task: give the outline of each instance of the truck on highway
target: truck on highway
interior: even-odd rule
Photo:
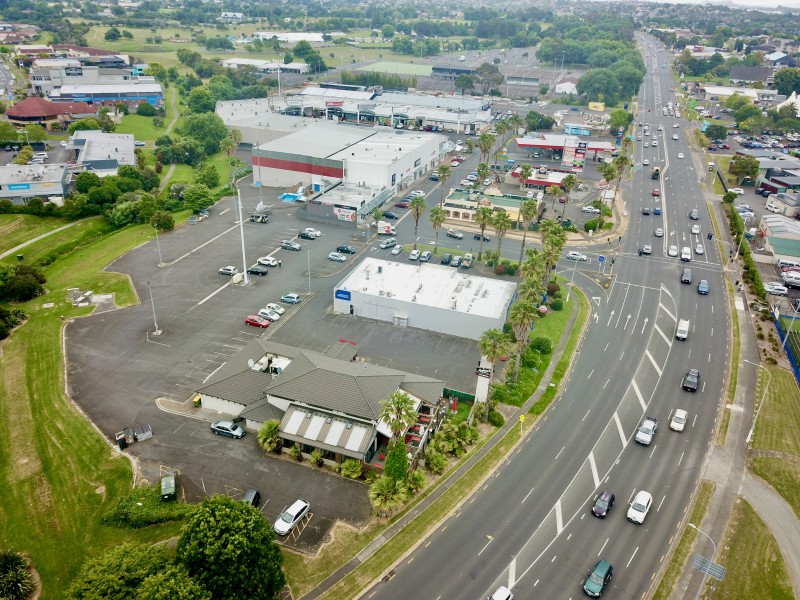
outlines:
[[[686,340],[689,332],[690,322],[688,319],[679,319],[676,329],[675,337],[680,340]]]
[[[658,167],[654,167],[651,172],[651,179],[656,180],[660,179],[660,168]]]
[[[650,445],[656,431],[658,422],[656,418],[651,416],[646,416],[636,433],[635,440],[638,443],[645,445]]]

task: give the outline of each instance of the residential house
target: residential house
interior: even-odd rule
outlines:
[[[736,65],[731,68],[729,80],[733,85],[751,84],[760,83],[766,85],[772,84],[773,78],[773,69],[769,67],[759,67]]]

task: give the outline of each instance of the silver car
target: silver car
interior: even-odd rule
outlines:
[[[283,511],[274,524],[273,529],[279,535],[283,536],[288,534],[308,513],[310,508],[310,504],[306,500],[298,499],[293,504]]]

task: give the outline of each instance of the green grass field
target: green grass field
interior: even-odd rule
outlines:
[[[44,218],[19,214],[2,214],[0,218],[0,255],[29,240],[64,226],[66,224],[63,220],[54,218]],[[4,260],[17,262],[13,255]]]
[[[401,75],[408,75],[431,76],[433,66],[429,65],[421,65],[390,61],[381,61],[376,63],[360,67],[356,70],[361,71],[376,72]]]
[[[0,448],[4,459],[0,464],[0,532],[4,545],[29,554],[42,579],[44,599],[60,597],[85,560],[127,540],[156,541],[175,535],[179,525],[171,524],[130,532],[103,526],[98,518],[121,496],[126,495],[132,483],[131,464],[105,442],[64,394],[65,382],[61,336],[65,318],[78,318],[89,313],[87,308],[76,309],[66,302],[66,287],[75,287],[114,294],[117,304],[123,306],[135,302],[136,298],[126,276],[99,272],[111,259],[126,252],[151,236],[153,228],[142,226],[121,231],[88,248],[65,257],[46,269],[48,294],[23,305],[31,317],[2,344],[0,367]],[[66,230],[76,236],[83,232],[77,226]],[[55,307],[44,308],[51,301]]]

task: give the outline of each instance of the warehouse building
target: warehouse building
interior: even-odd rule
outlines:
[[[124,102],[134,104],[146,102],[156,106],[163,104],[164,94],[161,84],[157,83],[133,81],[126,83],[99,85],[62,85],[59,89],[55,89],[50,92],[48,99],[54,102],[85,102],[91,104]]]
[[[14,204],[25,204],[31,198],[38,197],[44,199],[57,196],[62,197],[67,196],[68,184],[68,172],[65,164],[19,165],[0,166],[0,199],[8,199]]]
[[[75,132],[71,138],[69,147],[74,148],[76,155],[76,163],[93,172],[99,176],[116,175],[119,167],[123,165],[136,166],[134,138],[133,134],[106,133],[98,130],[81,130]]]
[[[156,83],[155,78],[148,76],[136,76],[130,67],[126,66],[119,68],[108,68],[95,65],[84,65],[78,58],[50,58],[34,60],[29,77],[33,91],[38,95],[48,95],[66,85],[101,86],[116,84],[124,84],[129,82]]]
[[[367,257],[334,288],[333,308],[335,312],[389,322],[400,327],[411,327],[438,332],[456,337],[477,340],[488,329],[502,329],[516,293],[516,282],[472,275],[470,271],[429,263],[403,263]]]

